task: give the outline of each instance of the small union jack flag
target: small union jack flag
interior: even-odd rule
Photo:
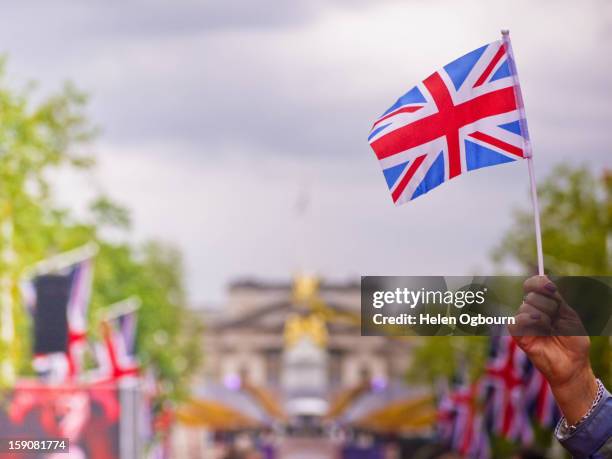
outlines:
[[[82,374],[83,356],[87,347],[87,313],[91,296],[94,262],[93,258],[87,258],[68,266],[53,274],[57,277],[63,277],[68,286],[67,302],[61,306],[65,309],[67,326],[66,345],[66,351],[61,353],[38,353],[34,355],[33,365],[41,377],[50,377],[57,380],[74,379]],[[21,288],[27,308],[33,315],[39,301],[43,298],[38,298],[34,285],[40,277],[48,274],[42,274],[22,283]]]
[[[533,430],[529,418],[529,407],[530,401],[527,392],[527,385],[532,369],[532,365],[525,354],[518,346],[511,336],[506,335],[492,336],[491,343],[490,356],[486,368],[486,373],[482,387],[485,393],[485,414],[491,431],[505,438],[527,445],[531,444],[533,440]]]
[[[368,138],[370,144],[380,163],[395,205],[407,202],[464,173],[481,168],[511,162],[531,155],[521,94],[509,40],[506,34],[503,39],[481,47],[446,65],[402,96],[375,121]]]
[[[489,439],[482,414],[478,411],[480,386],[480,381],[470,384],[465,382],[466,376],[458,376],[458,383],[451,389],[447,384],[439,388],[437,418],[438,435],[443,444],[466,458],[473,459],[489,459],[491,456]]]
[[[551,387],[544,377],[541,372],[532,365],[531,373],[526,390],[529,402],[529,411],[533,418],[543,427],[553,430],[562,416],[553,395]]]
[[[68,329],[68,352],[67,352],[69,375],[72,379],[81,373],[83,356],[87,344],[86,340],[87,324],[87,314],[88,306],[90,301],[93,278],[93,259],[87,259],[73,265],[70,270],[71,286],[70,295],[67,307]]]
[[[99,372],[104,380],[117,381],[138,376],[139,372],[139,367],[136,354],[136,335],[137,317],[135,312],[132,311],[108,320],[102,323],[102,328],[103,344],[98,342],[97,353],[99,364]]]

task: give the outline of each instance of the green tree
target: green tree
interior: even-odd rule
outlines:
[[[53,168],[66,165],[81,168],[91,165],[91,161],[78,153],[73,147],[83,144],[92,136],[93,130],[84,117],[82,110],[87,98],[70,85],[66,85],[63,90],[35,105],[31,104],[31,89],[18,92],[7,87],[4,69],[4,61],[0,61],[0,299],[0,383],[13,377],[6,369],[11,369],[24,353],[27,343],[14,334],[14,323],[19,327],[23,321],[22,316],[16,308],[18,301],[18,286],[19,276],[26,264],[41,258],[44,254],[40,243],[42,239],[37,232],[37,223],[43,222],[52,212],[48,205],[50,193],[49,171]],[[27,245],[30,241],[35,243],[31,246]]]
[[[53,198],[52,174],[60,167],[70,167],[79,170],[94,167],[92,159],[79,153],[85,150],[95,132],[84,115],[87,98],[71,85],[66,85],[63,90],[37,104],[32,104],[32,89],[16,92],[5,83],[3,64],[0,68],[0,229],[0,290],[11,295],[10,310],[16,332],[10,343],[0,339],[0,363],[12,362],[20,374],[30,374],[31,323],[21,301],[18,286],[25,268],[52,255],[73,249],[88,242],[94,241],[101,247],[95,261],[95,274],[89,320],[89,333],[92,340],[99,336],[99,322],[107,306],[135,294],[141,299],[142,305],[138,312],[138,352],[143,365],[155,367],[166,397],[178,398],[186,394],[190,375],[196,371],[201,358],[200,351],[201,325],[186,306],[181,256],[175,248],[158,242],[127,243],[130,226],[129,212],[106,197],[100,197],[93,202],[87,215],[78,219],[70,210],[59,207]],[[0,314],[0,322],[7,316]]]
[[[586,167],[574,168],[561,164],[538,187],[540,201],[544,257],[547,271],[559,275],[611,275],[610,241],[612,234],[612,176],[608,173],[598,178]],[[461,370],[462,362],[466,363],[472,380],[481,375],[488,345],[488,339],[479,337],[453,337],[422,337],[415,347],[408,376],[409,381],[433,384],[440,378],[451,378]],[[536,252],[532,209],[528,207],[514,212],[514,222],[493,252],[493,260],[499,264],[510,259],[521,266],[526,276],[536,271]],[[612,353],[609,337],[592,337],[591,358],[595,372],[611,386],[612,381],[611,375]],[[495,457],[510,457],[514,445],[495,437],[493,444]],[[537,442],[544,447],[551,443],[551,434],[537,429]]]
[[[612,233],[612,181],[609,174],[597,178],[587,167],[573,168],[567,165],[559,165],[538,188],[541,211],[542,236],[545,265],[547,272],[560,275],[612,275],[612,261],[608,244]],[[494,261],[501,262],[510,259],[518,263],[528,272],[534,272],[536,250],[533,226],[533,214],[531,208],[515,210],[514,223],[493,253]]]
[[[466,376],[472,381],[476,380],[482,373],[487,355],[488,338],[477,336],[434,336],[419,338],[412,354],[412,359],[407,376],[409,381],[428,384],[433,388],[440,379],[452,380],[458,376]]]
[[[164,394],[174,399],[182,398],[188,393],[190,378],[197,370],[201,362],[201,339],[203,328],[198,319],[187,307],[183,281],[184,277],[180,253],[174,247],[158,242],[150,241],[136,247],[131,247],[126,244],[112,244],[102,241],[95,265],[96,271],[90,317],[90,323],[96,324],[108,305],[130,296],[137,296],[142,304],[138,312],[137,348],[141,362],[145,367],[152,366],[157,370]]]
[[[585,167],[575,168],[560,164],[538,188],[540,202],[544,256],[547,271],[559,275],[611,275],[611,261],[608,244],[612,234],[612,175],[606,174],[600,178],[595,176]],[[457,371],[456,362],[462,359],[471,363],[472,375],[478,375],[482,364],[482,356],[488,340],[468,337],[436,337],[424,339],[416,348],[413,357],[413,369],[408,376],[413,380],[432,382],[441,376],[451,376]],[[519,264],[526,275],[535,272],[535,256],[536,252],[532,211],[530,207],[514,211],[514,222],[493,252],[493,259],[498,263],[510,259]],[[612,355],[609,339],[605,337],[592,337],[592,362],[596,372],[610,383]]]
[[[546,272],[558,275],[612,276],[612,258],[610,254],[612,235],[612,176],[609,171],[597,177],[586,167],[573,168],[567,165],[559,165],[538,188],[540,202],[544,261]],[[533,215],[531,209],[520,209],[514,213],[514,223],[493,253],[493,259],[499,263],[509,259],[519,263],[526,272],[534,272],[536,250],[533,226]],[[592,337],[591,359],[594,370],[609,386],[612,382],[612,350],[609,337]]]

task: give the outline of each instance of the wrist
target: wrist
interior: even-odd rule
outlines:
[[[568,425],[572,425],[576,423],[588,412],[597,396],[598,384],[590,366],[586,366],[568,380],[561,384],[551,385],[552,392],[558,405],[566,420]]]

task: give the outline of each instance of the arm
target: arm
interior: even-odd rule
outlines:
[[[561,421],[555,430],[555,435],[564,447],[576,458],[584,458],[603,459],[612,457],[612,397],[608,391],[601,386],[600,397],[596,402],[586,418],[573,427],[567,422]]]
[[[516,324],[509,327],[518,344],[547,379],[558,405],[564,416],[555,433],[563,445],[567,449],[577,458],[593,458],[612,457],[612,452],[602,455],[596,451],[606,448],[612,449],[612,400],[609,393],[604,389],[598,396],[598,384],[591,368],[589,357],[590,341],[577,314],[565,302],[558,292],[555,285],[545,277],[535,276],[525,282],[524,287],[526,295],[516,317]]]

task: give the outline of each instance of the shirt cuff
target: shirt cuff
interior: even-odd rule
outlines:
[[[563,424],[563,419],[560,421],[555,430],[555,436],[561,443],[572,455],[575,459],[588,458],[598,451],[612,435],[612,396],[606,389],[601,400],[593,410],[589,417],[579,424],[575,430],[571,432]]]

